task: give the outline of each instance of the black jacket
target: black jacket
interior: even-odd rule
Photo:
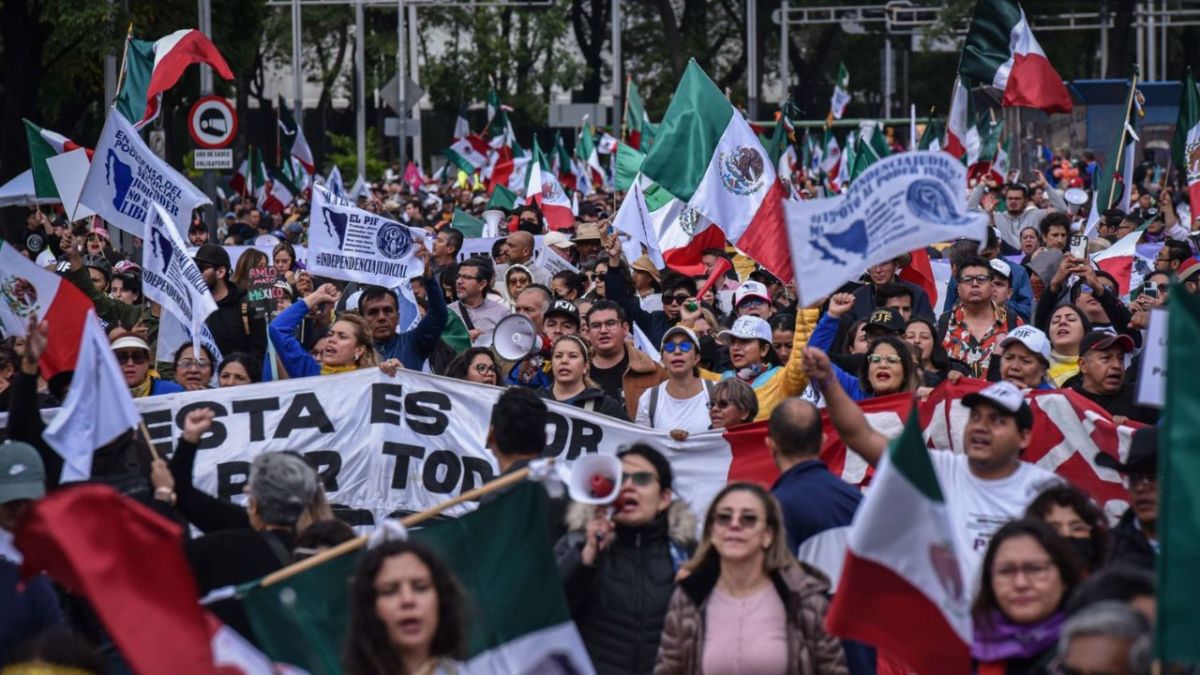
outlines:
[[[1108,559],[1108,565],[1125,565],[1154,573],[1156,554],[1145,534],[1134,523],[1135,515],[1131,506],[1125,513],[1112,531],[1112,539]]]
[[[561,402],[578,408],[592,411],[609,416],[622,421],[629,421],[626,409],[617,401],[599,389],[587,387],[578,395],[570,399]],[[555,400],[552,386],[538,391],[539,396],[548,400]]]
[[[640,528],[616,526],[616,539],[598,555],[595,566],[585,566],[580,556],[586,539],[586,522],[591,507],[581,509],[574,504],[569,519],[574,528],[557,542],[555,550],[569,608],[598,674],[649,673],[653,671],[664,620],[675,585],[674,580],[678,564],[694,550],[695,518],[683,502],[677,501],[650,523]]]
[[[236,352],[248,352],[254,355],[261,361],[265,355],[267,343],[265,317],[255,310],[248,298],[246,291],[227,281],[228,292],[221,300],[217,301],[217,310],[207,317],[206,324],[223,356]]]
[[[221,530],[185,543],[186,554],[195,577],[201,596],[221,587],[239,584],[261,578],[289,564],[294,541],[293,533],[280,531],[259,531],[248,529]],[[251,642],[257,642],[241,600],[226,599],[210,604],[209,608],[216,616]]]

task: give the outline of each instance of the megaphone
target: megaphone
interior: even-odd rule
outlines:
[[[542,348],[542,342],[535,326],[531,320],[522,314],[514,314],[506,317],[497,323],[492,336],[491,345],[498,356],[507,361],[520,361],[534,355],[539,354]]]
[[[583,504],[596,505],[606,505],[615,502],[620,492],[622,470],[620,461],[615,455],[597,454],[584,454],[574,461],[567,482],[568,494],[572,500]]]
[[[486,226],[480,235],[484,237],[494,237],[499,236],[499,224],[506,216],[505,211],[498,209],[487,209],[480,214]]]
[[[1088,201],[1088,196],[1086,191],[1080,188],[1072,188],[1065,190],[1064,195],[1064,199],[1068,204],[1068,213],[1073,216],[1078,211],[1079,207]]]

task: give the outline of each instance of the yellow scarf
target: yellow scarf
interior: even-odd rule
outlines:
[[[1078,357],[1061,355],[1051,350],[1050,367],[1048,371],[1049,378],[1056,387],[1062,387],[1065,382],[1079,372]]]
[[[322,364],[321,369],[321,375],[338,374],[336,373],[350,372],[358,369],[358,366],[354,364],[342,366],[331,366]]]
[[[153,381],[152,377],[148,375],[143,382],[130,388],[131,394],[133,398],[139,398],[148,396],[150,393]]]

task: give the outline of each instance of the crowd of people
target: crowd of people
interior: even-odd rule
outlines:
[[[516,206],[489,252],[466,256],[454,210],[480,215],[489,202],[484,189],[443,184],[416,192],[402,180],[380,182],[358,205],[427,232],[420,272],[409,281],[421,318],[400,327],[402,296],[394,289],[316,277],[303,265],[309,214],[303,199],[275,214],[235,197],[216,228],[195,219],[186,237],[218,309],[205,322],[219,354],[187,344],[159,351],[162,310],[142,295],[139,244],[118,252],[102,222],[76,223],[33,209],[17,248],[88,295],[106,329],[126,383],[134,398],[368,369],[421,371],[505,389],[492,413],[488,447],[505,473],[543,454],[548,400],[684,438],[766,420],[764,452],[781,471],[773,486],[731,482],[698,514],[676,495],[680,481],[663,449],[644,442],[621,449],[620,508],[558,503],[549,527],[568,606],[598,673],[880,673],[890,656],[827,632],[823,618],[838,588],[848,529],[863,496],[821,463],[822,410],[847,446],[873,466],[886,454],[889,440],[869,425],[860,403],[896,393],[926,397],[943,382],[975,377],[991,384],[961,400],[970,410],[961,452],[930,450],[973,597],[975,673],[1149,673],[1155,597],[1157,410],[1137,404],[1135,390],[1151,312],[1176,292],[1200,291],[1197,239],[1177,214],[1186,195],[1146,178],[1135,186],[1131,211],[1104,211],[1094,232],[1087,229],[1087,210],[1069,207],[1048,163],[1031,180],[973,185],[967,202],[990,216],[988,241],[946,241],[925,251],[952,271],[941,298],[901,276],[912,255],[875,264],[819,305],[798,306],[796,290],[728,247],[704,251],[705,272],[691,276],[660,268],[610,227],[621,196],[602,190],[580,200],[574,228],[550,231],[538,205]],[[255,579],[354,535],[332,512],[314,470],[295,454],[270,452],[253,459],[244,508],[206,494],[193,485],[198,442],[213,422],[213,410],[188,413],[170,460],[156,458],[140,434],[130,432],[96,451],[92,474],[196,532],[186,548],[201,593]],[[95,672],[123,672],[122,660],[91,608],[40,578],[19,585],[12,533],[31,504],[58,485],[63,460],[46,444],[39,410],[62,403],[70,378],[40,379],[38,364],[49,338],[35,318],[27,334],[0,341],[0,406],[8,412],[6,441],[0,448],[0,609],[0,663],[43,661]],[[347,673],[460,673],[470,618],[461,586],[437,554],[414,542],[389,542],[365,554],[350,588],[351,626],[343,662]],[[1130,506],[1114,523],[1083,490],[1021,458],[1034,422],[1025,392],[1056,389],[1077,393],[1119,423],[1140,423],[1126,462],[1101,454],[1096,461],[1124,476]],[[1130,289],[1089,259],[1140,227],[1141,243],[1161,246],[1151,268],[1134,267]],[[513,362],[499,355],[491,342],[496,325],[514,313],[526,317],[542,339],[540,353]],[[212,604],[221,619],[253,642],[254,634],[236,600]],[[265,268],[276,285],[266,305],[248,296],[249,280]]]

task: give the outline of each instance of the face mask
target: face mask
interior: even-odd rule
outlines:
[[[1090,566],[1096,554],[1094,542],[1091,537],[1083,538],[1071,537],[1067,537],[1063,539],[1076,554],[1081,562],[1086,566]]]

